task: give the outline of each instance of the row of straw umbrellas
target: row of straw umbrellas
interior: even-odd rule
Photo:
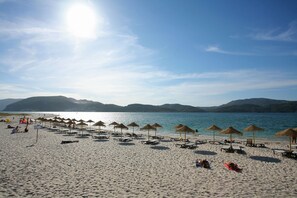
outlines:
[[[38,120],[43,121],[55,122],[63,124],[75,124],[82,127],[84,126],[88,126],[87,122],[88,123],[94,123],[94,121],[90,120],[86,121],[67,118],[68,119],[57,117],[52,118],[54,119],[38,118]],[[227,129],[223,130],[219,127],[215,125],[213,125],[209,127],[208,126],[207,130],[213,131],[213,141],[215,141],[215,132],[219,132],[222,134],[226,134],[230,135],[230,142],[232,146],[232,136],[233,134],[238,135],[242,135],[242,132],[241,132],[236,129],[232,127],[228,127]],[[291,146],[292,138],[296,138],[297,136],[297,128],[290,128],[276,133],[277,136],[287,136],[290,138],[290,142],[289,147],[291,151]],[[123,129],[128,130],[128,126],[133,128],[133,132],[134,134],[134,129],[135,127],[139,127],[139,125],[134,122],[131,123],[126,126],[122,123],[112,122],[110,125],[114,127],[114,131],[117,128],[121,129],[121,134]],[[185,125],[180,124],[176,126],[175,125],[176,132],[183,133],[184,133],[184,140],[186,140],[186,137],[187,133],[195,133],[195,130],[194,130],[189,127]],[[139,129],[141,130],[147,130],[148,132],[148,136],[149,138],[149,133],[151,130],[155,131],[155,135],[156,137],[156,132],[158,128],[162,128],[161,124],[156,123],[152,125],[148,124],[143,127]],[[255,125],[250,125],[244,129],[244,131],[251,132],[253,132],[253,142],[255,145],[255,132],[262,131],[264,131],[264,129],[259,127]],[[101,127],[106,127],[105,123],[101,121],[99,121],[92,125],[94,126],[98,126],[100,131]],[[75,123],[78,122],[77,124]]]
[[[213,125],[206,129],[213,131],[213,139],[215,142],[215,132],[218,131],[223,134],[229,134],[230,136],[230,142],[232,146],[232,134],[242,135],[242,132],[239,131],[232,127],[226,128],[228,129],[223,130],[217,126],[215,125]],[[297,128],[289,128],[284,130],[283,130],[276,133],[276,136],[288,136],[289,138],[289,148],[290,152],[292,150],[291,146],[292,142],[292,138],[296,138],[297,136]],[[253,132],[253,144],[255,144],[255,132],[260,131],[264,131],[264,129],[256,126],[257,125],[251,125],[246,128],[243,130],[249,132]]]

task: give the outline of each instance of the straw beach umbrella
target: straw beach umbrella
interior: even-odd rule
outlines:
[[[255,125],[251,125],[247,127],[243,130],[249,132],[253,132],[253,142],[255,145],[255,132],[260,131],[264,131],[264,129],[256,126]]]
[[[207,130],[213,131],[213,141],[215,141],[215,132],[218,131],[222,131],[222,129],[215,125],[213,125],[209,127],[208,126]]]
[[[149,139],[149,131],[151,130],[155,130],[157,129],[149,124],[146,125],[139,130],[148,130],[148,141]]]
[[[94,126],[98,126],[98,131],[100,132],[101,127],[106,127],[105,123],[101,121],[99,121],[94,124],[92,125]]]
[[[178,132],[177,129],[183,127],[185,125],[179,124],[176,126],[175,127],[176,132]],[[181,137],[181,131],[180,133],[180,139]]]
[[[185,136],[184,137],[184,141],[186,141],[186,136],[187,132],[194,133],[195,133],[195,130],[194,130],[189,127],[185,125],[177,129],[178,132],[184,132]]]
[[[232,134],[242,135],[242,132],[239,131],[232,127],[228,127],[228,128],[220,132],[222,134],[229,134],[230,136],[230,144],[232,148]]]
[[[115,122],[113,122],[108,125],[113,126],[114,130],[115,133],[115,126],[119,125],[119,123]]]
[[[287,128],[289,129],[286,129],[282,131],[277,132],[276,135],[277,136],[286,136],[290,137],[289,147],[290,151],[292,151],[291,146],[292,138],[297,136],[297,131],[291,128]]]
[[[83,136],[83,126],[85,126],[89,125],[83,122],[80,122],[76,125],[82,127],[80,129],[82,133]]]
[[[158,128],[162,128],[162,126],[160,124],[156,123],[152,125],[152,126],[156,128],[155,133],[155,137],[156,135],[156,133]]]
[[[124,129],[128,130],[128,127],[126,126],[122,123],[113,127],[116,128],[120,128],[121,130],[122,135],[123,134],[122,131]]]
[[[131,123],[126,126],[131,127],[133,128],[133,134],[134,132],[134,127],[139,127],[139,125],[134,122]]]

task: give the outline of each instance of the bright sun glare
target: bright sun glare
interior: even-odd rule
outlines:
[[[67,12],[66,19],[67,27],[69,32],[74,36],[80,38],[93,38],[95,37],[96,29],[96,15],[93,9],[90,7],[86,5],[81,4],[78,4],[71,6]]]

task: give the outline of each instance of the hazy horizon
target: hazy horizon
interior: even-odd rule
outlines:
[[[278,0],[248,1],[166,0],[161,1],[129,0],[124,1],[118,0],[103,1],[85,0],[70,0],[60,1],[48,0],[40,1],[0,0],[0,98],[25,98],[33,96],[52,96],[61,95],[78,99],[84,99],[123,106],[134,103],[158,105],[163,104],[180,104],[204,107],[221,105],[234,100],[252,98],[267,98],[283,100],[297,100],[297,44],[297,2],[292,0],[284,1]]]

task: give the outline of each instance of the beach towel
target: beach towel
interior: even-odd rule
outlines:
[[[237,164],[230,162],[226,163],[224,163],[224,165],[228,170],[232,170],[237,172],[241,172],[242,169],[239,168]]]

